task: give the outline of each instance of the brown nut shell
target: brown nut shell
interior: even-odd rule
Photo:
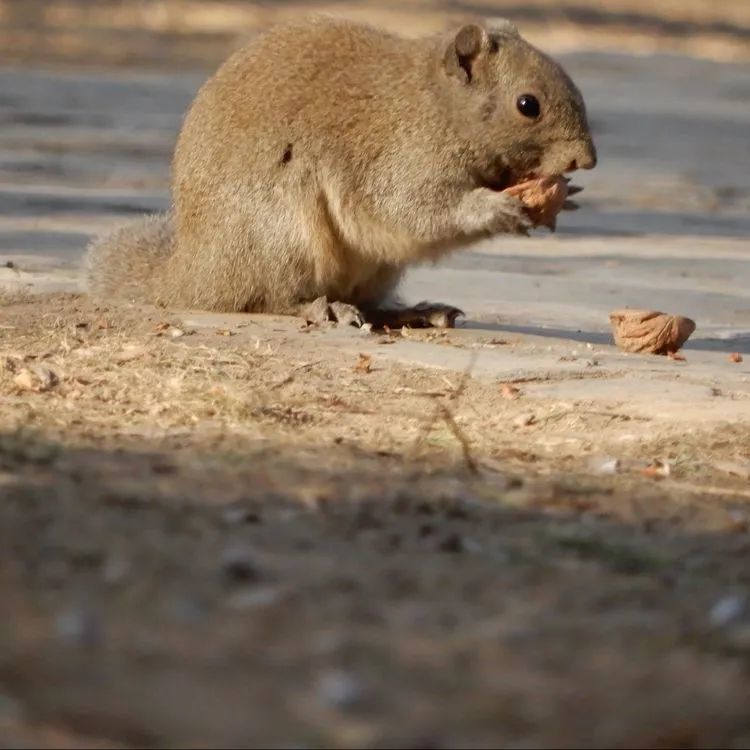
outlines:
[[[543,177],[525,181],[506,189],[507,193],[519,198],[527,209],[527,213],[536,226],[545,226],[554,230],[556,223],[556,218],[562,209],[568,196],[568,182],[563,176],[556,177]]]
[[[616,345],[621,349],[628,352],[649,353],[666,355],[677,352],[694,332],[696,325],[693,320],[679,315],[672,315],[657,311],[623,309],[614,311],[609,316],[613,331]]]

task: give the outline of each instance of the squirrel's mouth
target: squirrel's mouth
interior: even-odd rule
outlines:
[[[517,185],[536,179],[538,175],[533,172],[528,172],[520,173],[508,167],[505,167],[495,175],[487,177],[483,180],[484,186],[494,191],[501,192]]]

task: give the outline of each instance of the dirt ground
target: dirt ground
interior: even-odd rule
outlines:
[[[645,416],[633,405],[530,395],[534,378],[513,381],[398,362],[398,347],[419,344],[481,357],[484,351],[534,346],[523,337],[461,331],[378,334],[304,327],[298,319],[240,316],[202,326],[199,317],[136,309],[106,309],[71,295],[7,295],[0,310],[0,588],[0,743],[4,747],[184,746],[369,747],[747,747],[750,743],[750,611],[745,593],[750,582],[750,431],[743,392],[732,393],[737,417],[682,421],[672,411]]]

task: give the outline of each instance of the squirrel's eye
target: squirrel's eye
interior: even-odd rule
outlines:
[[[539,117],[541,110],[539,100],[534,95],[528,94],[522,94],[517,100],[517,107],[520,113],[524,116],[533,119],[535,119]]]

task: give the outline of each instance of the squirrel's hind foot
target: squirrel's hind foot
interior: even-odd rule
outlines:
[[[363,311],[351,304],[340,302],[329,302],[326,296],[322,296],[301,308],[301,314],[308,323],[319,325],[334,323],[344,326],[351,325],[360,328],[368,323],[375,329],[397,329],[405,327],[420,328],[454,328],[457,318],[464,315],[463,311],[453,306],[424,301],[410,307],[398,307],[390,309],[368,309]]]
[[[433,303],[424,301],[411,307],[379,310],[366,311],[365,316],[368,322],[372,324],[374,328],[379,329],[387,327],[394,329],[408,326],[414,328],[454,328],[456,320],[459,316],[464,316],[463,311],[455,307],[438,303]]]

